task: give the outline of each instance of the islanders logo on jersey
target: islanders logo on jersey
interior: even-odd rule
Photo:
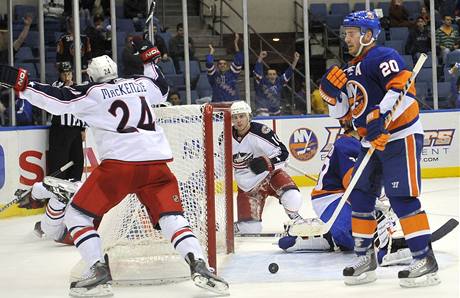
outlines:
[[[347,83],[347,88],[349,96],[349,102],[351,106],[352,116],[355,119],[360,117],[365,111],[368,104],[368,96],[367,92],[361,83],[354,80],[349,80]]]
[[[289,148],[290,152],[293,156],[295,158],[301,161],[308,161],[314,157],[318,149],[318,141],[317,137],[311,129],[305,128],[297,128],[291,135],[289,141]]]

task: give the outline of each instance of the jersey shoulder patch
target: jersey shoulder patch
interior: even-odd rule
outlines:
[[[272,131],[269,127],[263,124],[256,122],[251,122],[251,126],[250,131],[258,135],[267,135],[271,133]]]

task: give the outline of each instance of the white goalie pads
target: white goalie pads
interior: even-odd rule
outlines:
[[[397,251],[393,253],[389,253],[384,256],[383,257],[380,266],[385,267],[385,266],[398,265],[409,265],[412,261],[412,256],[411,252],[409,248],[403,248],[405,249],[400,249]]]

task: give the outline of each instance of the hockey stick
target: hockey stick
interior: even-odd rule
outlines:
[[[240,234],[236,233],[235,236],[235,237],[240,238],[252,237],[257,238],[274,237],[281,237],[285,235],[285,233],[281,232],[277,233],[248,233]]]
[[[435,231],[433,232],[431,237],[431,241],[434,242],[440,239],[441,239],[448,234],[454,229],[458,226],[459,222],[456,219],[452,218],[445,223]]]
[[[316,183],[318,180],[314,177],[307,174],[298,168],[290,164],[287,164],[287,167],[306,177],[310,179],[311,180]]]
[[[18,194],[15,193],[16,196],[17,197],[5,205],[0,208],[0,213],[7,209],[13,205],[19,202],[27,195],[32,191],[32,186],[31,188],[25,191]],[[75,163],[72,161],[70,161],[56,171],[50,174],[50,176],[56,176],[62,173],[72,166]]]
[[[324,222],[318,219],[314,219],[310,225],[296,225],[292,226],[291,234],[301,236],[308,236],[321,235],[327,233],[336,219],[359,179],[363,171],[375,150],[371,145],[361,163],[356,170],[345,192],[331,217],[328,221]],[[392,120],[393,115],[411,86],[427,58],[426,54],[422,53],[415,65],[411,76],[407,81],[403,89],[400,93],[396,101],[391,110],[385,119],[385,128],[387,128]]]
[[[149,10],[144,26],[143,38],[146,40],[149,39],[152,43],[152,45],[154,45],[154,41],[153,32],[151,37],[149,36],[150,34],[150,24],[152,20],[155,13],[156,7],[156,2],[157,1],[153,0],[150,5]]]

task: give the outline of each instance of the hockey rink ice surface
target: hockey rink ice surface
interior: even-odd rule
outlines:
[[[277,248],[275,238],[237,238],[235,242],[236,253],[220,261],[219,274],[230,283],[230,297],[273,297],[280,298],[309,297],[383,297],[387,298],[406,297],[435,297],[440,298],[459,297],[459,227],[433,245],[440,269],[438,273],[442,282],[437,286],[424,288],[408,289],[400,288],[397,278],[397,272],[401,267],[377,268],[378,281],[370,284],[357,286],[344,286],[341,275],[342,269],[352,261],[354,255],[337,252],[325,253],[286,254]],[[71,269],[80,258],[76,249],[69,246],[62,246],[50,241],[35,239],[31,232],[34,224],[41,216],[0,220],[0,298],[47,297],[68,297],[69,275]],[[445,178],[443,179],[427,179],[423,181],[422,206],[427,211],[432,231],[451,218],[459,219],[460,178]],[[115,297],[137,298],[142,297],[219,297],[219,295],[195,287],[190,280],[169,285],[134,287],[113,287]],[[270,198],[267,202],[263,220],[265,232],[279,232],[286,217],[281,207],[275,199]],[[306,202],[301,211],[303,216],[313,216],[309,201],[310,187],[301,189]],[[275,274],[268,273],[268,265],[273,262],[279,263],[279,271]]]

